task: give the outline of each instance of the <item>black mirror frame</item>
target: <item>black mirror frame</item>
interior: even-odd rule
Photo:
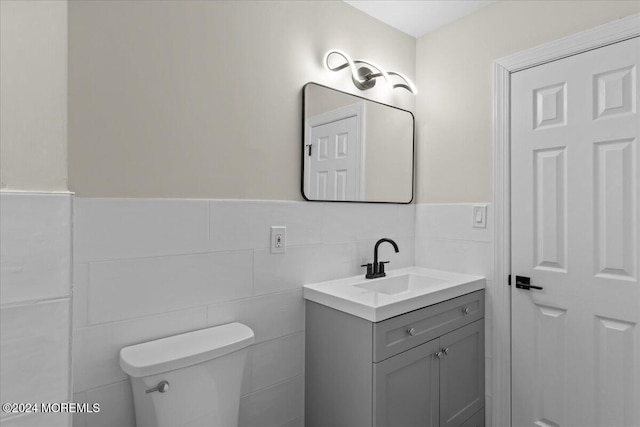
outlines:
[[[301,162],[301,193],[304,200],[309,202],[338,203],[363,203],[386,204],[411,204],[415,196],[415,166],[416,160],[415,155],[416,151],[415,142],[415,115],[410,111],[376,101],[357,95],[339,90],[314,82],[307,82],[302,89],[302,131],[301,139],[302,141],[300,154]],[[352,201],[330,200],[314,200],[307,198],[304,192],[305,160],[305,115],[306,109],[305,88],[311,84],[329,89],[367,101],[371,102],[395,109],[400,111],[410,113],[412,120],[412,148],[411,197],[409,201],[405,202],[371,201]]]

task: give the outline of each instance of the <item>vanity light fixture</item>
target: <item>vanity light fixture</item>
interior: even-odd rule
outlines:
[[[375,64],[370,61],[357,59],[353,60],[344,52],[336,49],[328,51],[325,55],[324,62],[326,67],[332,71],[338,71],[348,67],[350,68],[352,80],[355,86],[361,90],[366,90],[374,87],[379,77],[383,77],[387,84],[392,88],[403,88],[415,95],[417,94],[417,89],[411,80],[401,73],[391,71],[387,72],[381,67]],[[340,56],[346,61],[342,64],[335,66],[330,65],[329,61],[331,56]],[[392,83],[390,75],[396,77],[402,82],[396,83]]]

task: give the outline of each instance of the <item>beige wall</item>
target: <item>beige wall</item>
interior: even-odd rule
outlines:
[[[17,1],[1,0],[0,8],[0,189],[5,190],[66,190],[67,186],[67,1]]]
[[[418,202],[472,202],[491,201],[492,195],[491,185],[492,151],[491,133],[492,117],[492,62],[497,59],[640,11],[640,2],[604,1],[537,1],[497,2],[419,39],[417,45],[417,85],[420,91],[417,98],[416,111],[418,146],[418,173],[417,180]]]
[[[312,81],[362,95],[352,84],[347,69],[335,74],[323,68],[322,59],[328,48],[340,48],[354,57],[362,57],[413,77],[415,66],[415,40],[341,2],[330,1],[228,2],[169,1],[143,2],[72,2],[69,7],[69,171],[70,189],[82,196],[125,197],[175,197],[300,200],[300,167],[302,107],[301,89],[306,82]],[[367,97],[409,110],[414,110],[415,98],[404,90],[389,91],[377,87],[365,93]]]
[[[640,11],[640,2],[599,1],[577,2],[498,2],[416,41],[340,2],[165,2],[72,2],[69,6],[69,188],[84,196],[250,198],[299,200],[301,102],[300,88],[311,80],[403,108],[416,111],[418,144],[417,201],[422,202],[470,202],[491,200],[491,66],[492,60]],[[67,2],[1,1],[1,189],[66,190],[66,110]],[[420,92],[416,99],[405,91],[385,91],[379,88],[363,93],[352,87],[347,70],[335,74],[324,69],[321,62],[324,51],[337,46],[357,57],[364,57],[412,76],[414,68]]]

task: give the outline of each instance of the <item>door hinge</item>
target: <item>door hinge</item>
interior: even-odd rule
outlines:
[[[509,273],[508,278],[508,286],[511,286],[511,276]]]
[[[312,154],[312,144],[307,144],[308,150],[308,156],[311,156]]]

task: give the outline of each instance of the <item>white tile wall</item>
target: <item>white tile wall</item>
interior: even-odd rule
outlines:
[[[1,235],[0,268],[0,378],[0,393],[3,402],[66,402],[70,400],[71,357],[70,353],[71,311],[71,255],[72,195],[67,193],[45,193],[1,192],[0,197],[0,231]],[[0,416],[2,426],[69,426],[71,420],[68,414],[30,414],[15,416],[2,412]]]
[[[328,243],[337,242],[346,242],[371,239],[390,236],[398,236],[400,228],[400,210],[398,205],[387,205],[340,203],[325,204],[325,212],[323,236],[323,240]]]
[[[458,240],[484,242],[491,242],[493,238],[493,224],[491,220],[487,221],[487,228],[476,228],[472,227],[472,210],[473,204],[460,204],[422,204],[416,205],[416,235],[429,238],[453,239]],[[487,204],[487,216],[489,220],[493,216],[491,204]]]
[[[0,195],[0,233],[2,237],[0,241],[1,264],[0,271],[0,300],[5,304],[33,300],[67,297],[70,293],[71,255],[71,221],[72,197],[68,194],[2,193]]]
[[[251,327],[256,335],[256,343],[251,349],[243,382],[240,419],[242,426],[303,425],[304,359],[304,306],[301,289],[304,284],[362,273],[361,264],[372,259],[375,240],[384,236],[395,239],[401,252],[395,255],[389,245],[381,246],[381,256],[391,261],[389,268],[398,268],[414,264],[415,205],[345,204],[267,201],[92,199],[78,198],[76,202],[74,316],[74,392],[89,403],[98,401],[106,405],[101,413],[74,418],[75,426],[133,425],[133,415],[129,384],[118,365],[118,352],[121,347],[203,327],[239,321]],[[271,225],[287,225],[287,251],[283,254],[271,254],[268,249]]]
[[[4,402],[56,402],[65,401],[69,395],[69,332],[70,309],[68,298],[32,304],[2,307],[0,324],[2,344],[0,348],[1,372],[0,393]]]
[[[73,370],[74,392],[84,391],[107,384],[128,379],[127,375],[119,367],[119,352],[121,348],[142,342],[165,337],[206,327],[206,307],[200,307],[192,309],[176,311],[124,321],[104,324],[90,327],[79,328],[74,331],[74,357]]]
[[[257,343],[251,350],[243,385],[241,425],[303,425],[304,312],[302,284],[362,273],[359,265],[372,259],[374,241],[383,236],[395,239],[401,250],[396,255],[388,244],[381,246],[380,257],[391,261],[390,269],[416,265],[483,275],[492,280],[491,206],[487,230],[471,228],[471,205],[377,205],[260,201],[157,200],[77,198],[75,203],[74,334],[74,401],[101,402],[102,413],[74,417],[74,426],[135,425],[129,381],[118,365],[118,351],[123,346],[233,321],[242,321],[255,330]],[[33,390],[41,390],[24,379],[53,381],[54,387],[41,388],[50,396],[36,396],[40,399],[69,400],[68,372],[59,369],[68,353],[69,296],[71,195],[27,195],[2,193],[2,385],[24,383],[2,393],[4,398],[33,400]],[[287,253],[271,254],[268,250],[270,225],[287,225]],[[53,421],[37,416],[4,418],[8,425],[68,422],[64,417]],[[487,366],[491,366],[491,300],[487,297]],[[18,376],[28,369],[45,369],[49,374]],[[38,360],[33,348],[44,350],[47,360]],[[5,328],[25,332],[5,334]]]
[[[342,244],[319,244],[288,247],[286,253],[275,256],[269,253],[269,249],[259,249],[254,251],[254,291],[256,295],[299,288],[303,284],[311,283],[356,275],[360,270],[356,262],[356,243],[344,243]]]
[[[421,204],[416,206],[416,242],[415,253],[416,265],[426,267],[485,276],[489,280],[493,279],[492,236],[492,205],[487,205],[487,228],[472,228],[472,204]]]
[[[219,304],[215,304],[208,307],[208,326],[214,326],[234,321],[238,321],[247,325],[254,331],[256,342],[260,342],[304,330],[304,307],[301,288],[295,290],[265,295]]]
[[[88,263],[84,263],[74,262],[73,267],[73,287],[72,291],[73,295],[73,318],[74,328],[85,326],[88,324],[88,314],[87,309],[88,297],[89,265]]]
[[[318,243],[322,243],[323,216],[324,204],[301,202],[273,201],[211,201],[210,227],[211,231],[211,250],[253,249],[269,248],[270,229],[271,225],[282,225],[287,227],[287,244],[291,246]]]
[[[493,336],[492,296],[493,280],[493,212],[491,204],[487,204],[487,228],[472,228],[472,204],[420,204],[416,206],[415,221],[416,232],[415,239],[415,262],[417,266],[481,275],[487,279],[485,293],[485,353],[486,425],[491,426],[492,360]]]
[[[292,379],[255,393],[250,394],[242,398],[240,404],[240,414],[239,423],[240,427],[262,427],[281,426],[298,419],[303,415],[304,399],[304,380],[302,375]]]
[[[208,201],[199,200],[133,199],[76,198],[75,205],[74,244],[74,257],[76,262],[114,260],[205,252],[209,249],[209,214]]]
[[[415,236],[416,207],[415,204],[410,204],[406,205],[398,205],[398,237],[408,237],[413,239]]]
[[[416,240],[416,263],[420,266],[462,273],[475,274],[483,276],[489,280],[493,279],[492,253],[493,249],[491,242],[482,242],[466,240],[418,237]]]
[[[253,252],[245,251],[222,252],[150,258],[143,258],[89,263],[88,320],[90,324],[133,318],[201,305],[205,302],[223,301],[246,297],[252,294],[252,274]]]
[[[289,379],[302,374],[304,371],[304,332],[299,332],[290,335],[257,344],[253,348],[251,354],[251,384],[250,391],[253,392],[273,385],[283,380]]]
[[[301,425],[303,421],[304,321],[301,285],[361,273],[360,264],[371,260],[374,242],[381,237],[390,237],[397,241],[401,252],[396,255],[388,244],[381,247],[381,258],[391,260],[391,268],[417,265],[484,275],[491,280],[491,216],[486,230],[471,228],[471,205],[374,205],[289,202],[108,199],[81,199],[76,200],[74,315],[74,372],[75,400],[102,403],[102,413],[73,417],[77,426],[133,425],[134,419],[129,381],[118,365],[118,351],[122,346],[232,321],[242,321],[253,328],[258,342],[251,350],[244,381],[241,418],[243,425]],[[42,196],[43,204],[20,195],[2,193],[2,284],[3,300],[18,301],[68,295],[69,239],[70,196]],[[68,316],[69,299],[43,303],[3,306],[2,313],[8,320],[22,318],[12,314],[22,309],[31,320],[56,329],[45,336],[65,343],[60,325]],[[268,248],[270,225],[287,225],[288,248],[286,254],[270,254]],[[5,340],[14,338],[3,332],[3,359],[27,352],[16,345],[5,345]],[[487,297],[487,366],[491,366],[491,302]],[[47,322],[35,312],[59,305],[66,309],[46,314]],[[50,344],[23,333],[22,342],[38,340],[39,348]],[[33,421],[21,417],[7,420],[18,425]],[[25,259],[22,270],[16,260],[31,254],[37,259]],[[35,360],[13,358],[13,363],[33,364]],[[57,205],[43,206],[58,198],[65,201]],[[44,285],[43,277],[56,279],[48,286]],[[25,388],[16,387],[11,393],[26,393]],[[69,375],[58,370],[58,382]],[[54,363],[60,356],[51,348]],[[56,231],[53,223],[63,224]],[[49,377],[29,375],[33,379]]]
[[[136,427],[135,420],[135,412],[132,392],[129,380],[127,380],[90,390],[86,392],[86,398],[88,403],[98,403],[100,406],[100,412],[86,414],[86,425],[97,427]]]

